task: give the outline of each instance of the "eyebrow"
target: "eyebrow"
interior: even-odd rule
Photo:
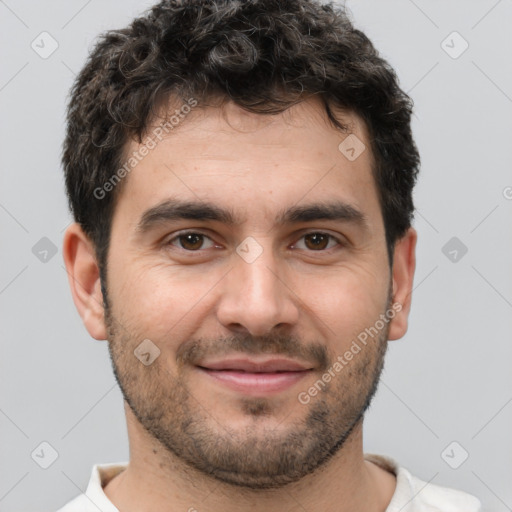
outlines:
[[[136,227],[136,232],[142,234],[149,231],[159,225],[178,220],[217,221],[230,226],[239,226],[243,221],[230,209],[225,209],[211,203],[202,201],[186,201],[175,199],[169,199],[145,211]],[[276,220],[276,226],[321,220],[341,221],[355,224],[364,229],[369,229],[368,219],[365,214],[353,206],[340,200],[297,206],[293,206],[278,213]]]

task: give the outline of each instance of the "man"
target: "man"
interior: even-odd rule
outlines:
[[[63,159],[69,200],[76,222],[65,232],[64,255],[74,301],[89,333],[96,339],[108,339],[114,372],[124,397],[130,448],[130,464],[95,465],[87,491],[60,511],[283,511],[477,511],[480,501],[466,493],[423,482],[388,457],[362,453],[362,420],[378,385],[388,341],[402,337],[407,329],[415,262],[416,231],[411,227],[413,208],[412,193],[420,161],[410,131],[411,101],[399,88],[395,74],[362,33],[354,29],[342,9],[305,0],[201,1],[169,0],[160,3],[125,29],[106,33],[95,48],[72,89]]]

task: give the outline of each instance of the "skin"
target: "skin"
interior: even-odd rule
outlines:
[[[269,116],[247,113],[232,103],[195,109],[134,168],[124,182],[114,214],[107,269],[108,311],[103,308],[99,272],[92,244],[76,223],[65,232],[64,256],[74,301],[89,333],[96,339],[108,339],[114,370],[124,395],[130,448],[130,466],[106,485],[105,494],[123,512],[158,510],[257,511],[296,510],[299,505],[309,511],[386,510],[396,485],[396,477],[363,458],[362,416],[375,390],[388,341],[401,338],[407,329],[415,262],[416,231],[412,228],[395,244],[392,270],[387,257],[384,226],[371,169],[373,161],[366,127],[359,117],[349,112],[339,113],[367,149],[354,161],[349,161],[337,148],[347,135],[329,124],[320,102],[311,98],[281,114]],[[229,389],[197,369],[198,363],[233,354],[251,357],[274,354],[300,360],[313,369],[298,382],[273,396],[243,393]],[[163,220],[144,233],[136,229],[145,211],[169,199],[203,200],[233,212],[240,222],[232,226],[216,220]],[[395,303],[402,307],[379,333],[306,405],[297,400],[298,394],[308,390],[365,329],[373,325]],[[363,213],[368,223],[321,219],[280,225],[276,222],[281,211],[296,206],[322,203],[342,200]],[[159,348],[161,354],[147,367],[134,356],[134,350],[146,338]],[[262,253],[250,264],[235,251],[248,236],[256,240]],[[176,238],[185,229],[208,238]],[[317,238],[317,246],[306,236],[321,232],[333,236]],[[138,150],[133,141],[126,151]]]

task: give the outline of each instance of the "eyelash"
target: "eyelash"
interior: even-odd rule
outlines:
[[[166,242],[165,241],[165,246],[170,246],[182,251],[192,254],[195,253],[199,253],[202,251],[208,249],[203,249],[191,250],[180,247],[175,246],[171,243],[187,235],[198,235],[207,239],[214,241],[209,236],[203,233],[196,231],[184,231],[178,233]],[[305,233],[301,235],[300,240],[309,235],[313,235],[313,234],[326,236],[337,243],[337,246],[331,247],[324,249],[315,250],[301,249],[299,250],[305,250],[312,253],[323,253],[328,252],[334,249],[338,246],[343,246],[345,245],[340,239],[329,233],[322,231],[311,231]]]

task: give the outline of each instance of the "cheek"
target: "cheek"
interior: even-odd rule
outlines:
[[[365,272],[350,272],[346,270],[336,275],[331,275],[324,286],[317,286],[317,292],[312,293],[312,288],[308,287],[306,302],[313,312],[315,317],[319,320],[317,324],[319,329],[326,334],[327,339],[333,339],[333,345],[344,346],[367,327],[373,325],[385,308],[387,303],[387,280],[382,277],[377,278],[373,273]]]
[[[173,339],[180,339],[184,336],[189,335],[189,331],[195,323],[194,319],[203,314],[204,304],[208,302],[208,297],[214,293],[215,286],[222,274],[204,272],[198,273],[189,268],[180,268],[162,264],[145,265],[124,263],[118,267],[123,269],[122,275],[112,276],[112,301],[116,306],[116,310],[133,329],[144,334],[148,338],[167,342]]]

